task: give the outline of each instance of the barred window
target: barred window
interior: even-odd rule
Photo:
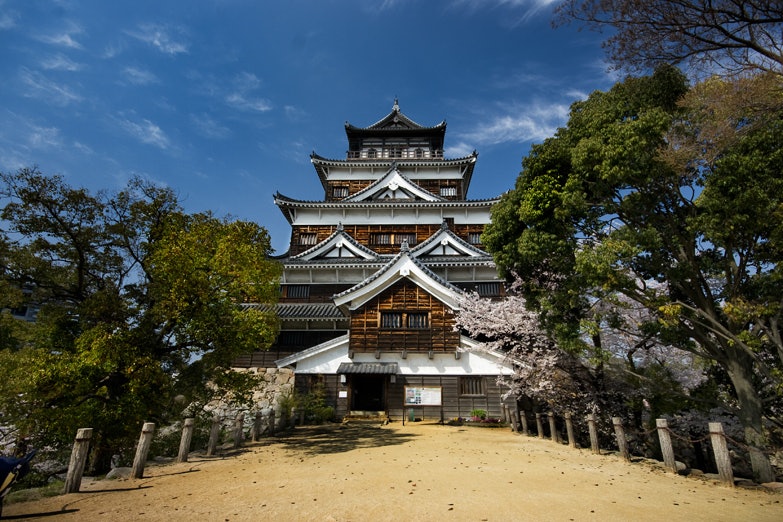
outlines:
[[[396,312],[381,312],[381,328],[392,329],[398,329],[402,327],[402,313]]]
[[[308,298],[310,291],[310,287],[307,285],[289,285],[287,288],[287,298]]]
[[[464,377],[460,377],[459,383],[460,395],[467,396],[486,396],[485,382],[484,378],[480,376],[466,376]]]
[[[278,338],[277,344],[281,346],[303,346],[305,343],[305,332],[301,331],[281,331]]]
[[[400,245],[404,242],[406,242],[410,245],[414,245],[416,242],[416,233],[398,233],[393,235],[393,243],[396,245]]]
[[[317,244],[317,234],[313,233],[301,233],[299,239],[299,245],[311,246]]]
[[[429,314],[425,312],[423,313],[407,313],[407,327],[413,329],[423,329],[429,327]]]
[[[468,234],[468,242],[471,244],[481,244],[481,233],[473,232],[472,232]]]
[[[339,198],[343,198],[348,197],[349,193],[349,187],[345,186],[336,186],[334,187],[333,188],[333,197]]]
[[[496,296],[500,296],[500,286],[498,282],[492,282],[488,283],[478,283],[476,286],[477,293],[481,296],[487,297]]]
[[[457,196],[457,188],[455,187],[441,187],[440,190],[440,196],[444,197],[453,196]]]
[[[367,150],[367,157],[371,159],[375,159],[377,156],[377,150],[373,148]]]
[[[392,235],[388,233],[372,233],[371,236],[371,243],[379,245],[387,245],[391,244],[392,239]]]

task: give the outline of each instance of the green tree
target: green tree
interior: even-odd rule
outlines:
[[[586,315],[587,303],[619,295],[648,309],[655,319],[642,327],[664,344],[672,344],[718,364],[730,376],[746,437],[756,478],[765,481],[774,477],[763,451],[767,444],[765,429],[765,400],[772,400],[782,383],[781,316],[780,238],[783,231],[783,109],[758,111],[758,105],[737,103],[721,112],[732,117],[728,124],[711,109],[724,103],[737,85],[715,79],[711,93],[700,91],[678,104],[688,89],[684,78],[674,67],[662,66],[652,76],[627,80],[572,106],[569,123],[551,138],[531,149],[515,186],[493,210],[492,221],[483,239],[505,273],[519,273],[528,302],[542,310],[543,323],[551,330],[578,343],[579,320]],[[767,107],[779,106],[781,88],[770,89]]]
[[[237,306],[245,301],[275,302],[280,266],[268,258],[271,251],[268,232],[254,223],[216,218],[209,214],[184,214],[172,192],[135,179],[120,193],[90,195],[86,190],[70,188],[59,176],[46,177],[35,169],[23,169],[14,174],[1,174],[5,203],[0,214],[7,226],[2,245],[2,286],[28,290],[22,297],[40,309],[27,338],[10,331],[2,355],[4,367],[14,372],[0,388],[0,408],[5,422],[20,430],[20,436],[33,438],[37,444],[68,446],[77,427],[94,427],[95,469],[106,467],[110,456],[133,442],[143,420],[163,422],[182,413],[183,404],[202,404],[207,383],[245,387],[233,390],[245,397],[252,380],[229,378],[231,360],[240,353],[269,347],[279,327],[275,314]]]

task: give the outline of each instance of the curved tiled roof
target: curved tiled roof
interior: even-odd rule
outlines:
[[[367,247],[359,243],[349,234],[345,232],[341,224],[339,224],[337,228],[329,237],[307,250],[290,258],[292,260],[304,260],[311,261],[310,259],[306,259],[308,256],[322,249],[339,236],[343,238],[347,241],[359,252],[366,254],[371,259],[375,260],[379,259],[379,254]],[[350,258],[351,262],[355,262],[355,258]]]
[[[240,307],[266,311],[274,309],[278,316],[282,320],[292,320],[325,319],[331,320],[338,319],[347,319],[337,306],[332,303],[277,303],[273,305],[258,303],[245,303]]]
[[[357,192],[349,197],[342,200],[344,202],[375,201],[379,201],[383,199],[365,199],[365,195],[378,192],[391,182],[397,182],[405,191],[419,196],[425,201],[446,201],[446,199],[424,189],[404,175],[398,169],[394,162],[386,174],[363,189]],[[409,198],[405,200],[416,199],[414,198]]]
[[[374,123],[366,127],[360,127],[354,126],[347,122],[345,124],[346,129],[350,129],[359,131],[370,130],[385,130],[385,125],[391,122],[397,121],[401,122],[410,129],[423,130],[438,130],[445,128],[446,124],[445,120],[432,127],[425,127],[417,123],[401,112],[397,98],[395,101],[391,112]]]
[[[395,162],[401,167],[410,166],[420,167],[423,166],[435,166],[440,167],[452,165],[458,165],[466,163],[475,163],[478,156],[478,152],[474,151],[470,154],[459,158],[445,158],[441,160],[434,160],[430,158],[391,158],[372,160],[362,160],[361,166],[377,167],[381,168],[388,167]],[[311,162],[321,164],[333,166],[356,166],[356,160],[343,160],[324,157],[312,152],[310,156]]]
[[[406,257],[424,273],[428,278],[458,294],[464,293],[462,290],[443,278],[433,272],[424,264],[412,256],[410,251],[407,247],[407,243],[403,243],[400,253],[390,260],[385,266],[363,281],[344,291],[332,296],[332,300],[345,296],[358,290],[370,284],[386,275],[396,264],[402,257]]]

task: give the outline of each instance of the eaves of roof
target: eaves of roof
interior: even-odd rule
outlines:
[[[254,304],[249,303],[241,305],[244,308],[256,309],[265,311],[273,309],[281,320],[338,320],[347,319],[337,306],[332,303],[277,303],[273,305],[267,304]]]

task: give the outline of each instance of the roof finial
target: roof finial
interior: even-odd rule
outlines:
[[[444,218],[441,225],[441,230],[448,230],[449,228],[448,223],[446,218]]]
[[[407,252],[409,251],[409,247],[408,240],[406,239],[404,239],[401,244],[401,249],[400,247],[401,252]]]
[[[393,108],[394,113],[395,112],[399,112],[400,110],[400,109],[397,96],[395,96]]]
[[[344,229],[342,222],[338,222],[337,229],[339,231],[343,231]]]

